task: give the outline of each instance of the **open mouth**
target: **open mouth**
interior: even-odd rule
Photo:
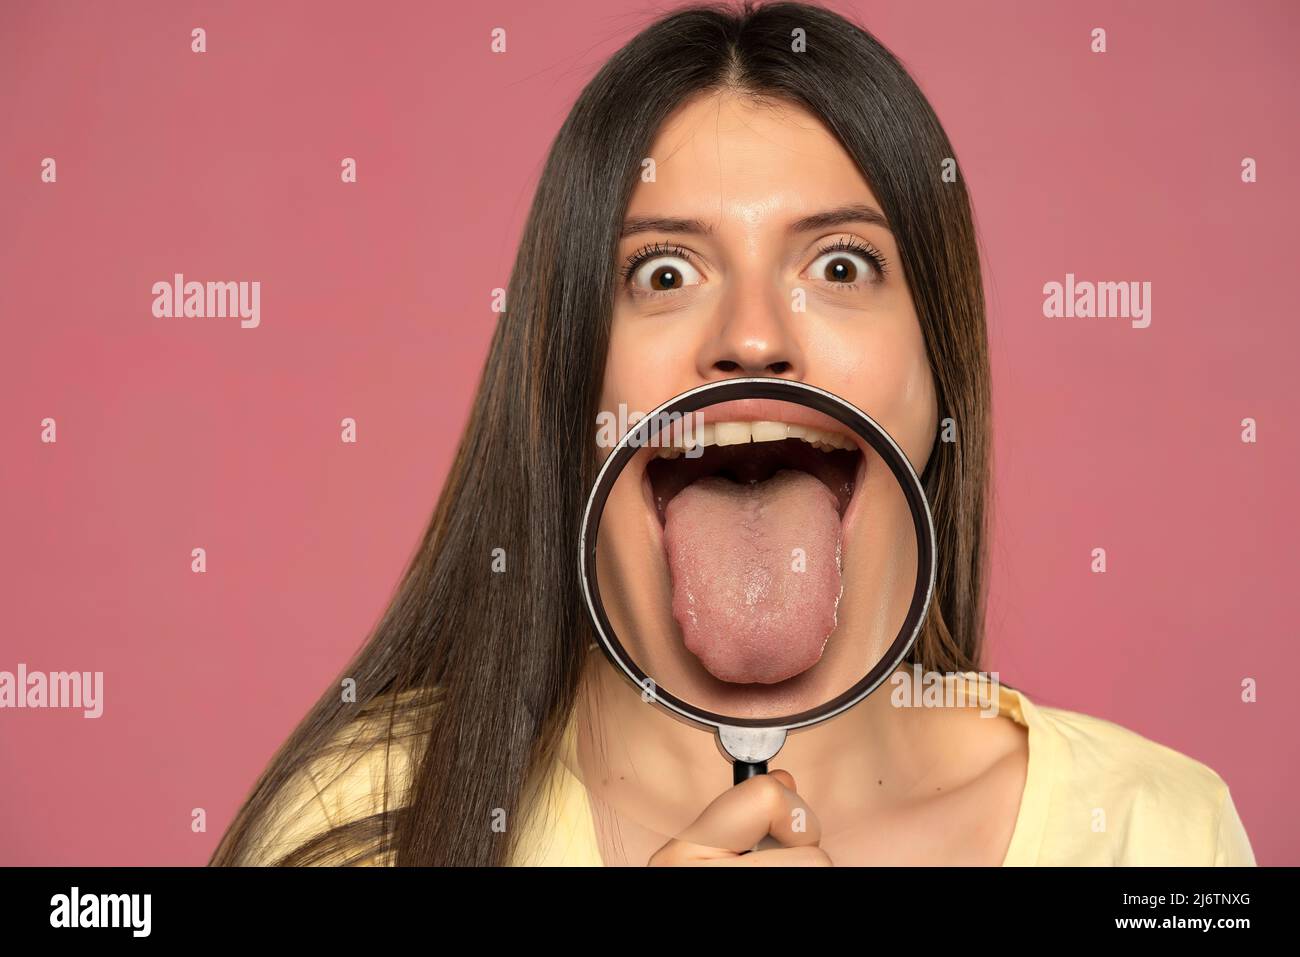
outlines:
[[[846,432],[789,422],[756,420],[711,422],[694,441],[704,447],[693,459],[682,447],[661,449],[646,463],[645,476],[649,496],[663,529],[663,542],[672,584],[673,617],[681,628],[684,644],[718,680],[736,683],[776,684],[805,671],[818,661],[834,628],[841,591],[843,525],[865,461],[858,441]]]

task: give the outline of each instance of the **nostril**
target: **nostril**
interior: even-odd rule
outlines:
[[[719,360],[713,364],[717,371],[730,374],[739,372],[749,374],[760,374],[755,365],[754,372],[750,373],[749,368],[735,361],[729,360]],[[791,371],[793,367],[789,361],[779,361],[767,365],[761,374],[773,375],[777,376],[785,374]]]

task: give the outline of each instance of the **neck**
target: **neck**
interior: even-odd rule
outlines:
[[[575,712],[574,751],[565,761],[591,794],[620,817],[667,835],[688,824],[732,783],[732,770],[709,731],[689,724],[642,700],[639,691],[596,650],[590,654]],[[801,794],[815,807],[827,834],[886,804],[904,799],[924,789],[936,769],[957,758],[952,752],[954,735],[938,733],[932,709],[894,707],[890,700],[891,686],[887,681],[866,699],[834,719],[792,734],[769,766],[791,771]]]

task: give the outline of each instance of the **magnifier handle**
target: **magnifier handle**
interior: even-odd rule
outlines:
[[[733,762],[733,784],[739,784],[751,778],[768,772],[768,766],[766,761],[751,763],[737,760]],[[769,834],[765,836],[751,849],[740,853],[745,854],[759,850],[785,847]]]

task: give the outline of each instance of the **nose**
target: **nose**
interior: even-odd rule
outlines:
[[[768,293],[752,287],[726,296],[718,305],[718,313],[709,334],[701,345],[697,360],[699,374],[705,381],[736,376],[769,376],[802,379],[804,374],[804,360],[795,335],[794,321],[797,317],[789,301],[783,301],[778,293]]]

